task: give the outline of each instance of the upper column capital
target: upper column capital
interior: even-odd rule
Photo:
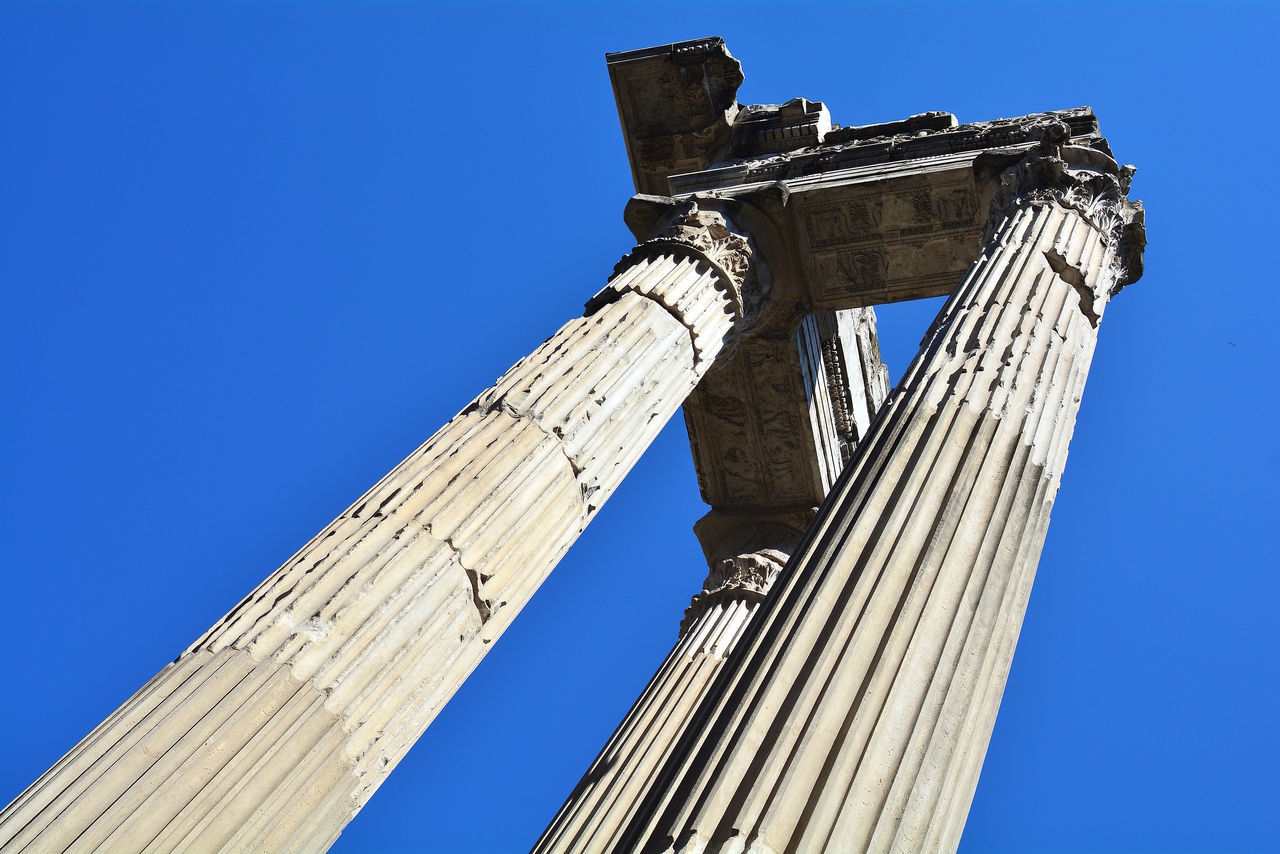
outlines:
[[[751,234],[734,221],[731,209],[741,205],[709,195],[700,195],[679,200],[661,196],[637,195],[628,202],[625,217],[639,243],[615,265],[609,286],[588,303],[589,311],[612,290],[630,281],[623,275],[642,262],[668,256],[689,259],[708,269],[714,277],[716,288],[724,294],[731,308],[734,336],[755,328],[767,306],[771,277]]]
[[[1025,205],[1054,204],[1073,210],[1098,230],[1114,251],[1115,263],[1113,293],[1140,278],[1143,271],[1143,254],[1146,240],[1143,204],[1127,199],[1131,180],[1137,169],[1130,165],[1120,165],[1105,153],[1090,147],[1044,143],[998,174],[998,190],[992,200],[988,234],[1012,211]]]
[[[769,278],[751,237],[738,227],[714,200],[688,199],[680,201],[658,197],[637,197],[646,211],[646,220],[652,227],[636,233],[640,242],[617,263],[606,287],[585,304],[588,316],[630,291],[659,302],[690,331],[697,361],[711,365],[724,353],[734,349],[743,330],[752,326],[768,291]]]
[[[789,552],[766,548],[753,552],[736,555],[719,561],[704,581],[703,590],[692,598],[680,624],[680,634],[684,634],[697,617],[718,602],[737,600],[756,602],[762,601],[789,558]]]
[[[693,254],[714,269],[734,301],[735,325],[750,325],[761,311],[769,290],[769,277],[750,235],[730,218],[722,202],[712,197],[694,197],[683,200],[654,196],[637,195],[629,201],[625,217],[641,242],[619,262],[615,269],[615,275],[642,258],[673,251]],[[643,239],[646,233],[654,236]]]

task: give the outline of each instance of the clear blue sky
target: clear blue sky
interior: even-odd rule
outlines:
[[[1261,6],[1132,5],[827,6],[690,3],[534,9],[488,4],[449,9],[408,4],[7,4],[0,7],[0,408],[4,614],[0,622],[0,802],[15,795],[384,472],[583,305],[631,242],[620,213],[632,189],[602,54],[719,33],[745,66],[744,102],[821,99],[843,125],[947,109],[970,121],[1091,103],[1120,158],[1139,166],[1133,194],[1148,203],[1147,275],[1110,306],[1020,644],[961,850],[968,851],[1248,851],[1280,848],[1276,548],[1277,419],[1275,262],[1278,16]],[[669,648],[683,608],[706,572],[690,526],[702,513],[684,431],[677,417],[492,653],[338,843],[337,851],[520,851],[528,848]],[[882,348],[896,380],[937,305],[910,304],[881,311]]]

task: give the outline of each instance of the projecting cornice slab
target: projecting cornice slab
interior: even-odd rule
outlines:
[[[728,156],[732,141],[732,125],[739,109],[735,95],[744,78],[739,63],[730,54],[719,36],[640,50],[605,55],[638,193],[668,194],[667,175],[701,169]]]

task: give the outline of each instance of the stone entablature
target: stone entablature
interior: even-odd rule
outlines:
[[[874,315],[869,308],[805,315],[792,334],[776,337],[759,335],[743,338],[732,357],[713,368],[685,402],[684,412],[703,500],[718,511],[740,512],[816,507],[829,490],[889,389],[886,370],[879,358]]]
[[[736,93],[743,80],[740,64],[727,52],[722,39],[715,37],[606,56],[636,189],[641,193],[668,195],[667,177],[672,173],[698,170],[733,151],[732,123],[738,112]]]
[[[655,49],[607,56],[639,193],[680,198],[710,195],[739,200],[750,210],[738,218],[757,238],[782,290],[773,299],[798,303],[806,311],[831,310],[949,294],[982,246],[1000,190],[999,176],[1032,150],[1066,146],[1092,149],[1109,160],[1112,153],[1090,108],[1086,107],[960,125],[951,113],[927,113],[877,125],[842,127],[832,124],[823,106],[800,98],[783,105],[741,105],[730,99],[730,82],[741,79],[740,67],[719,39],[707,39]],[[717,101],[686,99],[684,125],[657,118],[645,111],[656,103],[675,109],[664,96],[673,81],[716,80]],[[649,154],[679,149],[683,156],[663,159]]]

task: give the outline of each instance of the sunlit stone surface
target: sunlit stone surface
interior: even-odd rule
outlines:
[[[696,198],[711,194],[741,204],[735,219],[751,230],[773,275],[774,315],[906,299],[951,293],[917,355],[800,544],[759,542],[720,564],[691,610],[680,642],[537,844],[537,851],[726,852],[952,850],[957,846],[994,722],[1067,452],[1102,313],[1112,295],[1141,274],[1142,207],[1125,199],[1131,170],[1117,166],[1091,112],[1084,109],[969,125],[939,113],[863,128],[836,128],[820,104],[742,107],[729,94],[742,77],[721,42],[714,39],[609,57],[638,189]],[[681,122],[648,112],[663,101],[654,86],[704,111]]]

